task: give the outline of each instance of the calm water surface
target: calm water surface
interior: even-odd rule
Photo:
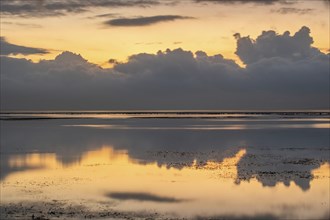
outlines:
[[[330,172],[329,165],[329,114],[248,114],[240,113],[220,114],[216,113],[208,114],[202,113],[176,114],[172,112],[157,114],[136,114],[116,113],[112,115],[104,113],[78,114],[49,113],[35,114],[1,114],[1,205],[45,201],[60,201],[67,205],[82,205],[93,211],[109,210],[158,213],[166,217],[204,218],[209,217],[218,218],[222,217],[231,218],[245,217],[256,218],[262,216],[277,219],[329,219]]]

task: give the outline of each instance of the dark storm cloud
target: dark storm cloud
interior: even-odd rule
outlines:
[[[160,15],[156,16],[145,17],[129,18],[122,18],[114,19],[104,22],[106,25],[115,26],[146,26],[162,22],[175,21],[175,20],[192,19],[192,17],[181,16],[177,15]]]
[[[37,48],[23,46],[12,44],[6,41],[7,40],[3,37],[0,37],[0,55],[14,55],[21,54],[25,55],[36,54],[46,54],[49,52],[45,49]]]
[[[264,31],[256,40],[236,34],[237,44],[237,49],[236,53],[246,65],[243,69],[232,60],[225,59],[222,55],[209,56],[203,51],[193,52],[180,49],[160,51],[156,54],[143,53],[130,56],[126,63],[114,63],[114,67],[110,69],[103,69],[87,61],[80,56],[69,52],[62,53],[53,60],[33,63],[25,59],[19,59],[1,56],[1,109],[135,109],[276,109],[329,109],[329,56],[311,46],[313,40],[307,27],[303,27],[291,36],[288,31],[280,35],[272,31]]]
[[[181,202],[182,200],[171,197],[168,197],[160,196],[148,193],[138,192],[114,192],[106,194],[106,196],[112,198],[112,199],[123,200],[133,200],[142,201],[155,202],[159,202],[174,203]]]
[[[27,1],[23,0],[0,0],[1,8],[1,14],[5,15],[9,15],[29,17],[55,16],[60,16],[69,13],[77,13],[87,11],[92,8],[99,7],[109,8],[114,7],[146,7],[159,4],[158,0],[46,0],[31,0]]]
[[[313,9],[308,8],[304,9],[294,8],[288,7],[284,7],[276,10],[272,10],[270,11],[274,13],[285,14],[299,14],[301,15],[308,14],[314,11],[313,10]]]

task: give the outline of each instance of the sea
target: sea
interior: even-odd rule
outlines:
[[[39,217],[41,219],[77,219],[86,218],[105,219],[109,218],[154,219],[329,219],[330,202],[330,166],[330,111],[206,111],[202,110],[194,111],[175,110],[171,111],[4,111],[0,112],[1,204],[1,219],[22,219]]]

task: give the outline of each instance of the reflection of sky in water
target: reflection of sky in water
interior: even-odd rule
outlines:
[[[127,152],[113,150],[111,147],[104,146],[97,150],[84,153],[79,162],[66,167],[57,159],[55,154],[37,154],[17,155],[9,157],[9,165],[15,167],[39,167],[25,172],[14,173],[2,181],[2,191],[1,198],[2,202],[22,200],[69,200],[74,204],[83,201],[85,205],[97,209],[108,202],[114,202],[116,209],[133,211],[154,210],[158,212],[167,212],[185,216],[202,215],[251,215],[269,213],[276,215],[287,215],[308,217],[322,216],[328,210],[329,200],[329,164],[327,163],[311,171],[314,177],[310,183],[311,187],[308,191],[304,191],[294,183],[289,186],[279,183],[272,187],[265,187],[255,178],[237,184],[236,180],[239,178],[237,166],[246,153],[246,149],[241,149],[234,155],[225,159],[221,162],[207,161],[201,165],[196,162],[181,169],[159,167],[156,163],[142,164],[128,156]],[[288,213],[284,207],[296,207]]]
[[[143,127],[139,126],[133,126],[111,125],[102,125],[92,124],[70,125],[65,125],[63,126],[82,127],[98,128],[109,129],[135,129],[154,130],[158,130],[162,129],[167,130],[184,130],[182,129],[189,130],[232,130],[255,129],[259,129],[282,128],[330,128],[330,124],[326,123],[322,123],[300,124],[296,124],[290,123],[292,124],[283,124],[251,125],[242,124],[226,125],[215,126],[213,125],[200,125],[180,126],[172,127],[166,126],[162,127],[154,126],[147,126]]]
[[[325,216],[329,209],[329,121],[312,120],[276,121],[263,120],[255,121],[227,121],[204,119],[122,119],[102,120],[90,119],[79,120],[1,121],[1,202],[14,202],[20,200],[36,201],[65,200],[75,203],[82,202],[96,210],[101,209],[107,204],[118,210],[135,211],[149,210],[188,216],[198,215],[203,216],[249,216],[266,214],[307,219]],[[234,128],[232,129],[207,129],[209,128]]]

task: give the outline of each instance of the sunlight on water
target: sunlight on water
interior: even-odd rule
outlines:
[[[255,129],[259,129],[282,128],[294,129],[301,128],[330,128],[330,123],[322,123],[300,124],[294,124],[270,124],[262,125],[264,124],[254,125],[241,124],[229,125],[200,125],[178,126],[174,127],[166,126],[134,126],[112,125],[87,124],[73,125],[62,125],[65,127],[84,127],[88,128],[107,129],[120,129],[125,130],[130,129],[134,129],[141,130],[139,129],[150,130],[234,130]]]
[[[328,212],[329,202],[329,164],[326,163],[311,172],[315,176],[311,181],[309,190],[305,191],[293,183],[286,187],[283,183],[279,183],[274,187],[265,187],[255,178],[245,181],[237,181],[238,175],[238,163],[246,154],[246,149],[241,149],[234,156],[225,158],[221,161],[206,161],[202,165],[195,160],[192,164],[188,164],[181,169],[161,167],[154,162],[148,163],[130,158],[127,152],[114,150],[111,146],[102,146],[97,150],[86,152],[76,162],[64,167],[55,154],[39,154],[35,153],[24,155],[11,155],[8,161],[9,166],[22,170],[12,173],[1,181],[1,202],[11,202],[19,200],[37,201],[56,200],[69,200],[74,204],[83,204],[95,210],[105,209],[110,205],[117,210],[140,211],[149,210],[179,216],[241,216],[252,216],[260,214],[270,214],[278,216],[289,216],[297,218],[322,217]]]

